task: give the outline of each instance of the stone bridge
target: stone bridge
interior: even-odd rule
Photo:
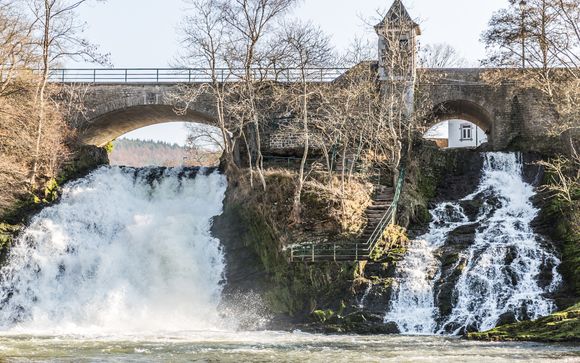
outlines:
[[[184,116],[174,113],[174,94],[185,84],[195,87],[204,83],[207,79],[191,76],[191,72],[164,70],[160,75],[160,70],[150,70],[146,76],[135,77],[129,70],[106,70],[118,72],[116,77],[104,77],[93,70],[88,74],[94,77],[74,77],[60,70],[53,79],[54,83],[79,84],[85,87],[84,104],[86,111],[78,127],[83,143],[101,146],[123,134],[142,127],[160,123],[180,121],[214,124],[215,114],[212,96],[203,93],[189,105],[189,110]],[[432,125],[448,119],[462,119],[470,121],[482,128],[488,135],[489,147],[494,150],[506,149],[515,141],[532,144],[537,140],[542,140],[547,133],[548,124],[554,121],[557,116],[542,100],[541,94],[532,90],[522,91],[512,84],[492,86],[482,80],[484,69],[418,69],[419,73],[427,73],[429,77],[418,77],[418,79],[430,78],[434,81],[417,85],[417,92],[427,91],[427,103],[433,108],[427,122]],[[297,140],[291,135],[278,134],[274,133],[269,135],[266,147],[272,149],[290,148]],[[313,70],[313,82],[331,82],[347,70]],[[285,81],[292,82],[289,74]],[[271,128],[276,131],[276,124]]]
[[[419,78],[432,80],[423,84],[418,84],[417,91],[425,91],[427,95],[427,102],[433,110],[427,122],[431,124],[450,119],[460,119],[472,122],[485,131],[488,136],[490,148],[494,150],[503,150],[516,143],[520,145],[529,145],[539,141],[545,141],[549,128],[557,119],[557,114],[549,105],[540,91],[532,89],[523,89],[512,83],[507,82],[494,86],[484,80],[484,74],[491,70],[476,68],[471,69],[430,69],[418,70],[428,76]]]

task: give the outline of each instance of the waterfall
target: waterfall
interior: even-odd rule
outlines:
[[[0,330],[27,333],[120,333],[214,329],[219,320],[217,309],[223,283],[224,261],[219,241],[210,235],[211,219],[221,213],[227,181],[223,175],[190,169],[142,169],[103,167],[84,178],[65,185],[60,203],[41,211],[16,241],[7,263],[0,272]]]
[[[436,249],[443,245],[449,232],[469,221],[460,206],[453,203],[441,203],[429,212],[432,217],[428,233],[411,242],[404,260],[397,265],[397,280],[394,287],[390,308],[385,316],[384,321],[395,321],[402,332],[421,334],[428,334],[433,332],[436,326],[437,308],[433,296],[434,282],[438,279],[440,263],[435,254]]]
[[[431,211],[432,219],[428,232],[412,243],[405,258],[398,266],[395,284],[385,320],[396,322],[401,332],[416,334],[449,333],[458,334],[467,330],[485,330],[495,327],[504,314],[511,314],[515,320],[534,319],[547,315],[555,309],[554,302],[545,295],[556,290],[561,282],[561,277],[557,271],[559,261],[542,238],[533,232],[531,223],[538,213],[531,200],[535,193],[533,187],[524,181],[522,173],[523,163],[520,156],[514,153],[485,153],[484,157],[483,174],[476,191],[456,203],[440,203]],[[460,275],[452,291],[452,307],[450,313],[444,315],[438,306],[435,285],[441,276],[441,264],[439,253],[448,241],[449,233],[459,227],[477,223],[473,242],[457,259],[466,263],[460,267],[458,262],[454,267]],[[461,208],[461,202],[482,200],[476,220],[470,221]]]

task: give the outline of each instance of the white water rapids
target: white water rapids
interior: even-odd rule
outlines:
[[[139,169],[104,167],[84,178],[66,185],[60,202],[40,212],[13,246],[8,264],[1,269],[0,296],[0,328],[11,333],[51,334],[132,333],[212,329],[219,323],[217,308],[221,296],[224,263],[219,241],[210,235],[211,218],[221,213],[226,184],[225,177],[216,172],[206,175],[189,170],[175,169]]]
[[[484,157],[483,174],[477,190],[462,200],[466,201],[482,198],[483,202],[475,222],[468,219],[459,203],[441,202],[431,211],[432,219],[428,232],[412,243],[405,258],[397,267],[397,278],[385,320],[395,322],[403,333],[420,334],[447,333],[459,333],[467,329],[486,330],[495,327],[503,314],[513,314],[516,319],[534,319],[547,315],[555,309],[553,301],[546,297],[547,293],[555,291],[561,282],[561,277],[556,269],[560,262],[557,257],[548,250],[542,238],[534,233],[530,225],[538,213],[531,200],[535,193],[534,188],[523,180],[521,156],[514,153],[485,153]],[[474,242],[459,256],[456,268],[460,268],[460,276],[453,290],[451,313],[447,316],[441,316],[436,302],[435,285],[441,274],[441,263],[437,256],[437,251],[446,244],[449,233],[458,227],[478,222]],[[550,282],[540,283],[540,276],[546,269],[550,271]],[[467,261],[465,266],[459,267],[460,261]]]

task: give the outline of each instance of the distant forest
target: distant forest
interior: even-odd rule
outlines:
[[[186,166],[211,166],[216,165],[219,161],[220,154],[213,152],[185,147],[179,145],[174,143],[173,144],[161,141],[126,139],[118,139],[113,142],[113,150],[109,156],[111,165],[120,165],[136,167],[155,166],[165,166],[169,167]]]

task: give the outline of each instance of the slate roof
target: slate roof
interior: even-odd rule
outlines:
[[[388,27],[389,23],[397,22],[401,21],[409,24],[416,29],[417,35],[421,34],[420,26],[414,21],[403,4],[401,0],[395,0],[390,9],[387,13],[383,20],[378,24],[374,27],[378,30],[380,28]]]

